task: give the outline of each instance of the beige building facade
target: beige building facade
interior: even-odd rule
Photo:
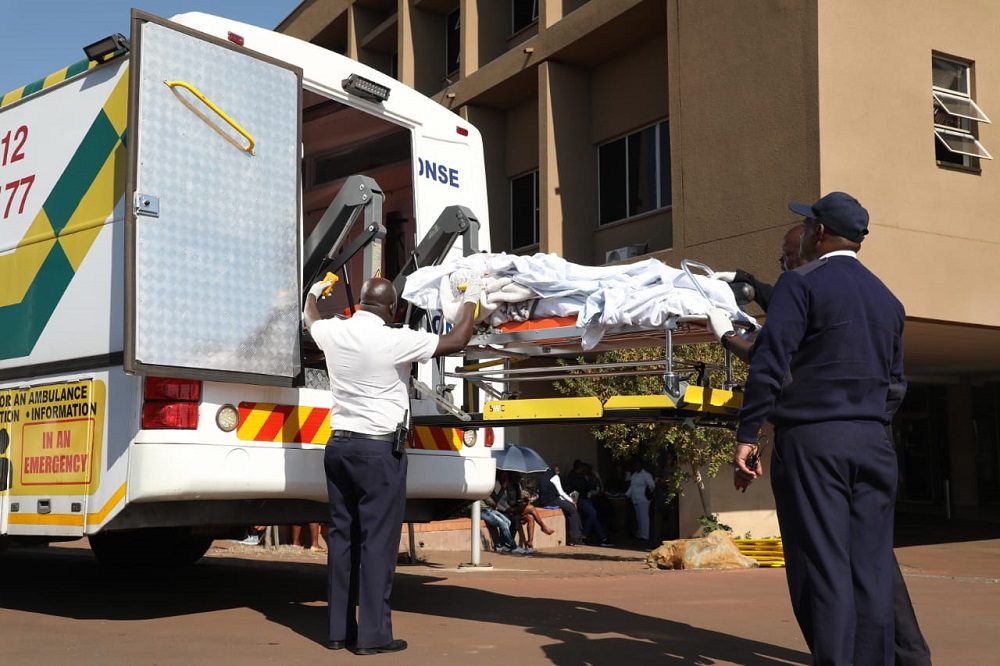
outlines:
[[[780,239],[797,218],[785,207],[789,201],[811,202],[833,189],[851,192],[869,209],[873,224],[860,256],[907,306],[906,361],[911,390],[894,426],[900,465],[900,510],[994,519],[1000,503],[1000,293],[992,284],[1000,243],[1000,166],[986,157],[1000,153],[1000,134],[987,118],[1000,116],[1000,4],[990,0],[949,3],[919,0],[305,0],[276,29],[340,52],[393,76],[472,121],[481,131],[485,143],[493,250],[515,252],[554,252],[584,265],[650,255],[673,265],[688,257],[721,269],[744,268],[767,280],[777,278]],[[761,536],[777,532],[767,484],[739,496],[721,476],[710,490],[711,508],[739,531]],[[510,429],[507,439],[536,446],[558,463],[602,457],[585,430]],[[694,492],[681,503],[680,531],[689,532],[701,512]]]

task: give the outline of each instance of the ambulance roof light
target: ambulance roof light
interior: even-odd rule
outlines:
[[[128,51],[130,47],[127,39],[120,33],[115,33],[82,48],[89,61],[103,62],[109,56],[121,50]]]
[[[342,80],[342,86],[345,91],[349,93],[363,98],[370,101],[378,103],[386,101],[389,97],[390,91],[388,87],[367,79],[356,74],[351,74],[347,79]]]

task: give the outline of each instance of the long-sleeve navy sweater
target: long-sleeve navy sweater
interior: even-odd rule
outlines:
[[[761,425],[767,419],[777,426],[840,420],[867,420],[889,423],[886,400],[891,383],[904,387],[902,337],[905,314],[902,305],[886,286],[854,257],[835,254],[783,274],[775,284],[764,325],[754,345],[737,434],[739,442],[756,442]]]

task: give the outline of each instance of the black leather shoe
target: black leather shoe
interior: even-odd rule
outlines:
[[[406,640],[396,639],[389,643],[379,647],[363,648],[358,647],[353,649],[354,654],[359,655],[372,655],[384,653],[388,653],[401,651],[407,649],[407,644]]]
[[[327,642],[327,648],[331,650],[339,650],[343,649],[347,647],[347,642],[342,640],[332,640]]]

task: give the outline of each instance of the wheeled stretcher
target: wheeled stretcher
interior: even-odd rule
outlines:
[[[464,351],[466,363],[445,375],[481,389],[493,397],[479,410],[464,413],[466,426],[487,425],[520,425],[532,423],[685,422],[691,424],[732,427],[743,400],[733,378],[731,354],[726,353],[724,365],[674,359],[674,345],[715,341],[704,314],[672,314],[659,325],[619,324],[603,328],[598,343],[585,344],[588,330],[578,325],[578,316],[567,315],[483,325]],[[518,388],[523,382],[552,382],[582,373],[590,377],[649,375],[663,378],[663,392],[656,395],[616,396],[603,402],[594,397],[519,399]],[[653,360],[599,363],[590,360],[599,352],[616,348],[663,348],[663,358]],[[710,267],[685,259],[680,267],[708,305],[713,302],[692,273],[693,268],[712,274]],[[736,327],[753,328],[752,319],[734,320]],[[710,376],[721,374],[725,378],[719,386],[710,386]],[[441,418],[443,423],[457,416],[452,413]],[[567,358],[583,361],[570,363]]]

